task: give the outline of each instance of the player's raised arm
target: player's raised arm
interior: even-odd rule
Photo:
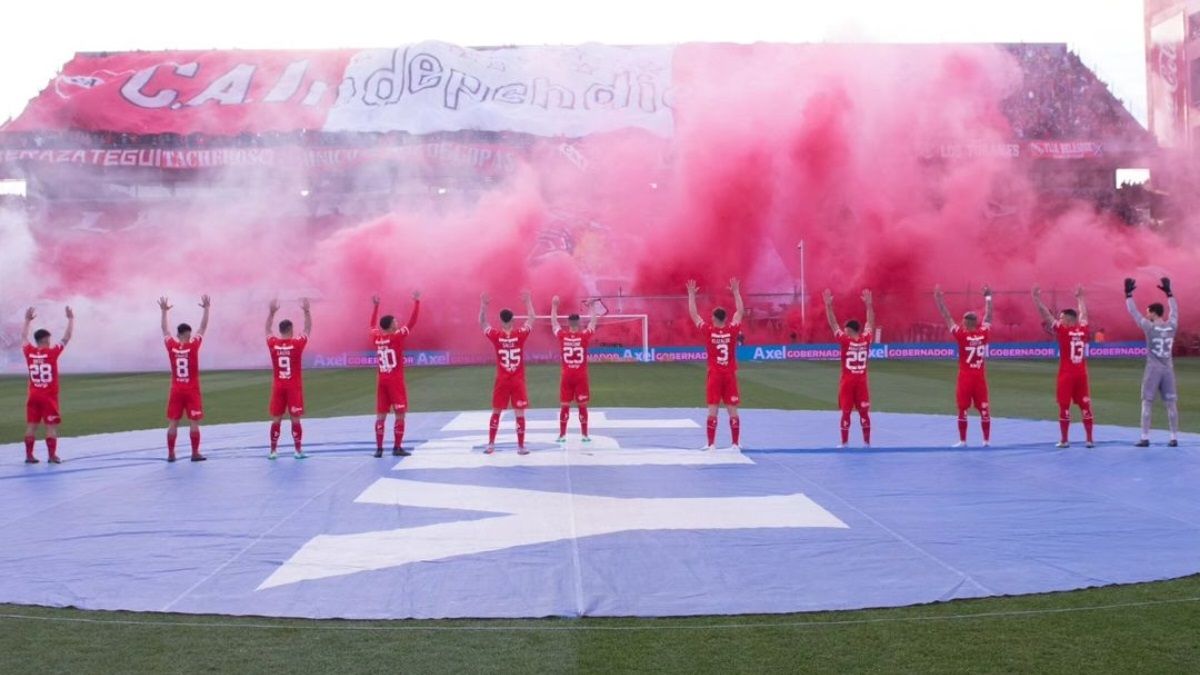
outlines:
[[[864,289],[862,293],[862,299],[865,305],[866,311],[866,322],[864,328],[864,334],[870,336],[874,334],[875,318],[875,314],[873,302],[873,293],[868,289]]]
[[[407,330],[411,331],[415,326],[419,316],[420,304],[420,292],[415,289],[412,295],[413,303],[413,307],[407,324],[406,325]]]
[[[65,306],[65,315],[67,319],[67,326],[60,342],[65,347],[71,340],[73,336],[74,324],[74,312],[70,306]]]
[[[28,307],[25,313],[21,337],[22,346],[28,344],[30,340],[32,322],[36,319],[36,310],[32,307]]]
[[[1083,285],[1079,285],[1076,289],[1075,296],[1077,300],[1077,307],[1079,322],[1083,324],[1088,324],[1088,316],[1085,299],[1085,293]]]
[[[372,311],[369,322],[369,330],[376,328],[379,316],[380,298],[377,294],[372,296]]]
[[[309,298],[301,298],[301,307],[304,317],[304,336],[310,336],[312,329],[311,304]]]
[[[822,294],[827,321],[831,330],[835,336],[840,332],[840,326],[835,313],[833,305],[833,296],[830,289],[825,289]]]
[[[163,338],[169,338],[171,335],[168,323],[168,316],[169,312],[172,307],[169,303],[168,298],[164,296],[159,298],[158,302],[161,312],[161,327]]]
[[[1048,325],[1053,325],[1055,320],[1051,312],[1044,302],[1041,296],[1041,291],[1040,287],[1035,285],[1031,292],[1032,298],[1043,322]],[[1078,292],[1076,297],[1079,297]]]
[[[1168,277],[1162,277],[1161,282],[1158,288],[1166,294],[1168,298],[1168,303],[1170,315],[1166,321],[1173,326],[1178,326],[1178,306],[1172,291],[1171,282]]]
[[[740,289],[740,283],[738,279],[734,278],[730,280],[730,289],[733,295],[735,302],[735,312],[732,318],[732,323],[739,324],[742,322],[744,315],[744,305]]]
[[[209,295],[202,295],[200,306],[203,310],[202,316],[199,328],[197,332],[197,337],[203,337],[205,334],[208,326],[211,302]]]
[[[993,295],[990,286],[985,284],[982,289],[985,302],[985,309],[983,321],[984,325],[990,325],[993,319]]]
[[[935,285],[934,293],[934,297],[936,305],[940,314],[947,325],[948,329],[953,330],[956,325],[955,321],[945,303],[944,293],[939,285]]]
[[[552,331],[556,334],[558,333],[561,327],[559,322],[558,311],[560,300],[559,296],[556,295],[552,297],[551,308],[551,319],[550,317]]]
[[[481,295],[481,304],[479,316],[479,320],[481,328],[485,333],[491,330],[487,316],[487,312],[490,301],[490,297],[486,292]]]
[[[1136,289],[1136,281],[1132,278],[1125,278],[1124,283],[1124,290],[1126,298],[1126,308],[1136,325],[1144,329],[1149,325],[1149,321],[1140,313],[1133,298],[1133,294]]]
[[[279,305],[278,301],[273,299],[269,304],[269,312],[265,324],[265,333],[268,338],[272,337],[274,335],[273,326],[275,317],[279,309]]]
[[[527,317],[525,324],[527,330],[532,329],[535,319],[535,310],[530,291],[526,291],[522,293],[522,297],[526,311]]]
[[[698,326],[702,324],[703,320],[698,312],[697,301],[698,286],[696,280],[690,280],[687,282],[688,304],[689,314],[693,324]]]

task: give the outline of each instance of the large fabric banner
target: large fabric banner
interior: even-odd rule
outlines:
[[[474,50],[437,42],[427,42],[400,49],[384,49],[359,52],[350,62],[336,103],[325,125],[325,130],[362,132],[400,130],[416,134],[463,130],[512,131],[548,136],[576,136],[637,126],[666,137],[672,132],[672,116],[666,100],[670,83],[672,47],[619,47],[595,44],[566,47],[526,47]]]
[[[3,128],[8,131],[78,130],[137,134],[196,133],[230,136],[244,133],[321,131],[429,133],[466,130],[527,133],[544,136],[577,136],[636,127],[664,137],[672,134],[674,120],[669,106],[673,48],[668,46],[624,47],[598,45],[472,49],[439,42],[426,42],[396,49],[308,52],[227,51],[195,52],[142,52],[76,55],[19,118]]]

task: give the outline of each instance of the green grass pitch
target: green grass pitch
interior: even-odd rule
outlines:
[[[7,672],[381,672],[676,672],[753,673],[776,672],[1196,672],[1200,667],[1200,575],[1172,581],[1032,596],[960,601],[908,608],[794,615],[649,619],[358,622],[286,620],[83,611],[0,605],[0,670]],[[166,373],[65,376],[63,386],[64,436],[161,426],[167,383]],[[593,397],[595,407],[696,407],[702,403],[702,364],[593,365]],[[783,363],[742,365],[742,395],[748,408],[832,409],[836,390],[837,363]],[[877,411],[952,413],[954,363],[881,361],[871,364],[873,407]],[[1050,362],[994,362],[990,369],[993,409],[997,417],[1056,418],[1053,394],[1055,365]],[[491,368],[414,368],[407,373],[413,411],[480,409],[488,406]],[[211,423],[261,420],[271,375],[267,372],[213,372],[205,375],[205,403]],[[304,376],[310,417],[369,414],[375,402],[372,371],[310,371]],[[1141,363],[1132,361],[1092,362],[1092,388],[1098,423],[1136,426]],[[0,377],[0,443],[18,442],[23,433],[24,379]],[[1183,430],[1200,432],[1200,398],[1189,394],[1200,381],[1200,361],[1181,360],[1178,364]],[[534,407],[555,407],[557,368],[544,366],[530,368],[529,389]],[[1155,420],[1160,429],[1165,421],[1160,407]]]

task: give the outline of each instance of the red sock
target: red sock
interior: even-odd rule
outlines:
[[[57,457],[57,437],[47,437],[45,440],[47,446],[49,458],[53,459]]]
[[[174,429],[167,432],[167,439],[168,455],[169,459],[175,459],[175,452],[177,433]]]
[[[578,408],[578,413],[581,429],[581,433],[584,438],[588,437],[588,414],[587,407],[581,404]]]
[[[1093,435],[1094,419],[1092,409],[1090,403],[1086,403],[1081,405],[1083,424],[1085,430],[1087,442],[1093,442]]]
[[[1069,438],[1069,429],[1071,420],[1069,408],[1061,408],[1059,421],[1061,441],[1064,443],[1068,442]]]
[[[199,455],[200,439],[200,432],[198,428],[190,431],[189,437],[190,439],[192,455],[197,456]]]
[[[397,450],[401,449],[406,426],[404,417],[397,417],[394,423],[394,449]]]
[[[570,406],[568,405],[563,405],[560,409],[560,416],[559,420],[560,424],[560,437],[565,437],[569,420]]]
[[[375,422],[375,434],[377,451],[382,452],[383,448],[383,442],[385,425],[385,421],[380,419]]]
[[[27,459],[33,459],[34,455],[35,437],[33,436],[25,436],[24,440]]]
[[[273,455],[276,452],[279,438],[281,433],[281,422],[277,421],[273,421],[270,427],[270,451]]]
[[[526,423],[524,415],[516,418],[516,429],[519,448],[524,448],[525,442]]]
[[[736,446],[740,444],[740,417],[736,415],[732,415],[729,420],[731,432],[731,436],[732,444]]]
[[[860,421],[864,444],[870,445],[871,440],[871,432],[870,413],[865,409],[860,409]]]
[[[958,428],[960,441],[965,442],[967,438],[968,424],[966,410],[959,411],[958,422]]]
[[[984,415],[981,420],[981,426],[984,443],[990,441],[990,437],[991,423],[990,416]]]
[[[501,413],[492,413],[489,424],[489,437],[488,446],[494,446],[500,422]]]
[[[715,440],[718,423],[718,418],[714,415],[710,415],[707,419],[707,437],[708,445],[711,446],[715,444]]]
[[[844,445],[848,443],[849,435],[849,431],[851,423],[851,412],[848,410],[843,410],[841,415],[840,426],[840,431],[841,443]]]
[[[302,446],[302,439],[303,433],[301,421],[298,419],[292,419],[291,424],[291,432],[294,444],[295,453],[300,453]]]

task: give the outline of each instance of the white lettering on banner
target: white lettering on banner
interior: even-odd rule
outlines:
[[[405,48],[362,51],[351,58],[336,102],[323,126],[325,131],[381,131],[400,130],[418,134],[466,129],[521,132],[547,136],[577,136],[634,127],[667,137],[673,132],[673,118],[669,103],[673,49],[669,47],[617,47],[601,45],[558,47],[527,47],[475,50],[438,42],[425,42]]]

